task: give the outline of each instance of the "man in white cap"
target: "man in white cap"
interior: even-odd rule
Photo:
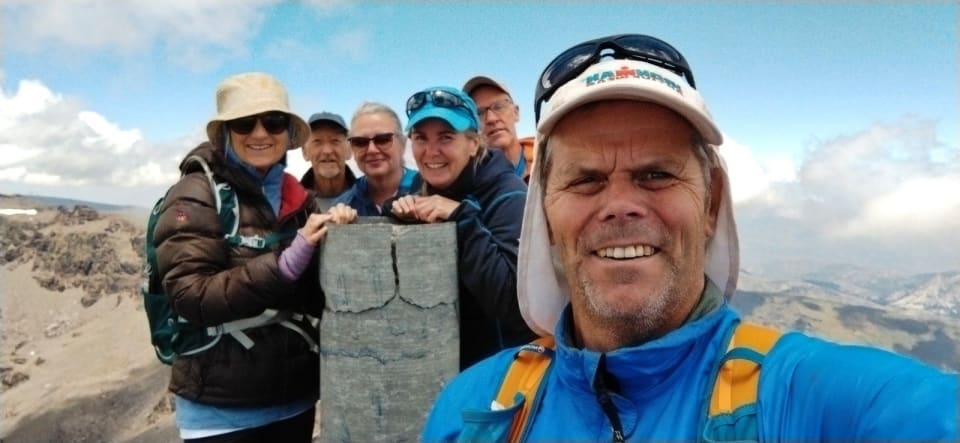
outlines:
[[[530,327],[544,337],[536,345],[506,350],[473,366],[447,385],[434,406],[423,433],[424,441],[785,441],[957,441],[958,378],[896,354],[871,348],[838,345],[796,333],[784,333],[742,322],[726,301],[736,290],[739,253],[726,169],[716,150],[723,138],[696,89],[688,63],[672,45],[647,35],[625,34],[583,42],[561,53],[541,74],[535,98],[538,139],[537,164],[529,184],[518,262],[518,295],[521,312]]]
[[[516,127],[520,115],[518,105],[514,102],[508,89],[501,83],[487,76],[475,76],[466,81],[461,89],[474,100],[477,106],[481,127],[481,134],[486,145],[492,148],[500,149],[514,165],[516,175],[527,181],[533,168],[534,137],[518,137]]]

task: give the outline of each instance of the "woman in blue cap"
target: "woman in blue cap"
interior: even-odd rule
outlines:
[[[516,270],[519,239],[527,186],[515,175],[512,163],[498,150],[489,150],[481,145],[476,105],[470,97],[458,89],[447,87],[432,87],[413,94],[407,101],[406,112],[408,117],[407,132],[424,185],[419,194],[404,196],[386,202],[384,212],[402,221],[428,223],[451,221],[457,223],[458,253],[460,336],[460,364],[461,370],[501,349],[526,343],[536,338],[520,314],[517,298]]]

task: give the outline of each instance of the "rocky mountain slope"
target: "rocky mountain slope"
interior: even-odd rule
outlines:
[[[0,441],[5,442],[161,442],[177,440],[170,399],[164,390],[169,369],[157,362],[150,347],[146,322],[139,296],[146,213],[101,212],[86,206],[42,206],[18,197],[0,196],[0,208],[38,208],[37,215],[0,215]],[[811,274],[788,280],[771,280],[744,271],[734,305],[751,320],[786,329],[795,329],[845,342],[871,344],[915,356],[939,367],[960,369],[960,329],[957,312],[960,302],[960,272],[911,276],[868,275],[861,271],[838,270],[837,274]]]

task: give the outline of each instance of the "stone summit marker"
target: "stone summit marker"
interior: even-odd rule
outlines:
[[[459,331],[456,312],[458,291],[456,231],[453,223],[414,225],[394,225],[381,218],[362,218],[357,224],[331,226],[320,253],[321,284],[326,294],[326,305],[320,327],[321,441],[391,442],[418,441],[425,419],[436,396],[445,384],[459,372]]]

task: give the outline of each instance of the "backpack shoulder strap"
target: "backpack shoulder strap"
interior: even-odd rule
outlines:
[[[731,413],[739,407],[756,402],[762,360],[782,335],[779,331],[752,323],[740,323],[736,328],[729,341],[728,349],[718,372],[710,403],[709,415],[714,416],[726,413]]]
[[[224,239],[231,245],[248,247],[254,249],[268,249],[274,245],[296,236],[296,232],[273,233],[264,237],[260,236],[244,236],[239,234],[239,203],[237,194],[230,184],[219,179],[212,171],[207,161],[198,155],[191,155],[184,161],[198,164],[202,169],[208,181],[215,200],[215,205],[221,225],[224,231]]]
[[[215,202],[215,206],[220,220],[225,232],[225,236],[228,240],[232,237],[236,235],[239,225],[239,208],[236,193],[228,183],[218,180],[212,171],[207,161],[198,155],[190,155],[183,161],[186,163],[197,163],[201,168],[209,183]]]
[[[535,412],[535,407],[539,400],[538,393],[540,384],[552,363],[555,344],[553,336],[539,338],[520,348],[508,369],[496,398],[495,402],[503,407],[509,407],[520,401],[524,402],[522,406],[514,417],[510,430],[509,442],[519,442],[525,431],[529,417]]]

